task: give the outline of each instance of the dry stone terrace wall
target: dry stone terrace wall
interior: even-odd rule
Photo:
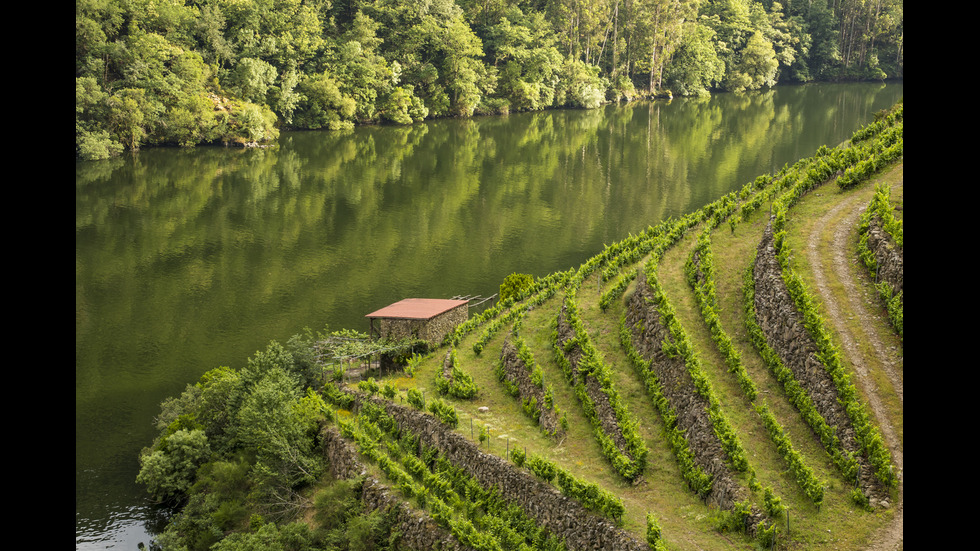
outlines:
[[[396,421],[401,429],[410,431],[419,437],[422,444],[435,448],[453,464],[463,469],[485,487],[496,487],[504,498],[520,505],[531,518],[563,540],[569,550],[636,551],[649,549],[648,545],[601,516],[591,513],[576,501],[563,495],[555,488],[497,456],[483,452],[473,443],[447,427],[431,415],[381,399],[368,397],[356,392],[348,391],[360,401],[369,400],[385,408],[386,412]]]
[[[508,337],[502,347],[500,360],[503,367],[504,375],[510,382],[518,387],[520,398],[529,401],[533,398],[539,406],[540,414],[538,421],[542,428],[550,434],[560,435],[564,432],[561,427],[560,420],[555,410],[545,406],[545,391],[539,386],[533,383],[526,365],[519,355],[517,348]]]
[[[731,509],[734,503],[745,499],[744,490],[735,480],[733,472],[725,460],[725,453],[714,431],[708,412],[708,400],[698,393],[683,358],[678,356],[670,357],[662,350],[662,343],[669,338],[668,330],[661,322],[660,314],[652,302],[653,296],[646,275],[641,268],[638,272],[635,291],[628,300],[626,315],[626,325],[630,328],[634,347],[641,356],[650,362],[650,366],[659,381],[663,393],[677,416],[677,425],[684,432],[697,465],[713,478],[712,490],[706,497],[706,502],[724,509]],[[759,519],[752,523],[753,527]]]
[[[767,344],[779,355],[783,363],[793,374],[796,380],[809,396],[817,411],[830,427],[835,427],[837,436],[844,451],[854,455],[860,466],[860,484],[866,495],[883,499],[889,495],[874,475],[874,470],[861,452],[851,421],[839,399],[837,389],[831,376],[817,355],[817,346],[805,328],[803,318],[797,309],[782,277],[782,270],[774,247],[772,227],[768,224],[758,247],[754,273],[756,320],[766,337]]]
[[[896,246],[889,234],[883,230],[881,220],[878,216],[873,216],[870,220],[867,243],[868,249],[874,254],[878,268],[877,278],[881,281],[887,282],[896,293],[904,291],[903,282],[903,249]]]
[[[388,487],[372,477],[367,477],[362,487],[361,500],[369,511],[389,511],[393,513],[397,531],[400,533],[399,543],[400,547],[419,551],[429,551],[435,549],[447,551],[473,551],[471,547],[463,545],[451,534],[436,523],[431,517],[411,507]],[[336,479],[349,479],[367,473],[354,446],[343,438],[336,427],[327,426],[321,433],[323,455],[328,459],[331,475]]]
[[[621,453],[632,460],[636,458],[630,456],[626,440],[623,435],[615,411],[610,403],[608,395],[602,390],[602,386],[592,373],[580,373],[579,365],[584,353],[580,345],[576,343],[566,348],[566,344],[575,340],[577,336],[574,328],[568,323],[565,304],[563,304],[557,319],[557,346],[563,351],[569,363],[571,372],[575,378],[582,378],[586,393],[594,404],[596,414],[602,427],[603,432],[611,438]]]

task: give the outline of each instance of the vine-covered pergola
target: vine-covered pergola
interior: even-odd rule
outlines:
[[[314,342],[313,346],[315,362],[321,366],[325,373],[330,369],[346,371],[363,363],[370,363],[374,357],[385,355],[393,356],[399,353],[407,353],[420,344],[419,340],[414,338],[392,339],[372,339],[369,335],[351,330],[342,330],[330,334],[325,337]]]

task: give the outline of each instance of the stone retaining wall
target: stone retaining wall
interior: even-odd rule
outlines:
[[[873,253],[877,263],[877,275],[878,281],[883,281],[888,283],[895,293],[903,292],[903,249],[896,246],[890,235],[883,230],[880,217],[876,215],[871,218],[869,225],[867,244],[869,250]]]
[[[849,417],[844,407],[839,400],[836,386],[830,374],[817,355],[818,347],[805,328],[802,314],[798,311],[782,277],[782,270],[775,251],[771,222],[766,228],[759,244],[753,274],[755,289],[755,299],[756,321],[765,335],[767,343],[779,356],[784,366],[792,372],[795,379],[808,394],[816,409],[830,427],[834,427],[843,450],[854,455],[860,466],[860,484],[866,495],[873,499],[885,499],[887,494],[874,474],[874,470],[862,453]]]
[[[399,547],[419,551],[429,551],[436,549],[447,551],[474,551],[471,547],[463,545],[447,530],[440,526],[428,515],[409,506],[399,494],[372,477],[366,477],[361,492],[361,499],[368,511],[388,511],[394,515],[396,529],[400,534]],[[344,439],[337,428],[328,425],[322,432],[322,448],[324,455],[328,460],[331,474],[335,479],[348,479],[363,475],[367,472],[354,445]]]
[[[570,550],[636,551],[649,549],[647,544],[621,529],[608,519],[589,511],[576,501],[561,494],[559,490],[498,456],[482,452],[477,445],[447,427],[431,415],[381,399],[369,397],[357,392],[349,391],[360,401],[369,400],[385,408],[388,414],[396,420],[402,430],[407,430],[418,436],[422,444],[435,448],[453,464],[463,469],[485,487],[496,487],[504,498],[521,506],[529,516],[556,536],[562,539]]]
[[[611,438],[621,453],[632,461],[635,460],[629,452],[626,440],[623,435],[615,411],[610,402],[607,394],[603,391],[600,383],[592,373],[580,373],[579,364],[584,354],[580,345],[576,343],[567,350],[565,350],[567,343],[578,339],[576,333],[567,320],[566,305],[563,303],[557,319],[557,346],[563,351],[571,367],[571,372],[576,379],[581,379],[585,387],[586,392],[593,404],[603,432]],[[633,482],[638,483],[639,479]]]
[[[638,354],[650,362],[650,367],[660,383],[661,390],[677,416],[677,425],[685,434],[696,464],[713,478],[712,490],[705,498],[706,502],[726,510],[731,509],[734,503],[745,499],[745,492],[735,479],[720,441],[714,431],[708,412],[709,401],[698,393],[683,358],[679,356],[669,357],[662,349],[663,340],[670,338],[668,330],[661,322],[661,316],[653,302],[653,294],[644,272],[640,268],[636,281],[636,290],[628,299],[626,314],[626,325],[630,328],[633,345]],[[754,519],[753,527],[760,519]]]
[[[545,390],[532,382],[528,368],[518,353],[517,347],[513,344],[508,336],[503,344],[500,359],[506,380],[518,387],[520,399],[529,401],[532,399],[536,400],[540,413],[538,420],[539,425],[550,435],[559,438],[564,435],[564,430],[561,426],[560,420],[555,409],[545,406]]]

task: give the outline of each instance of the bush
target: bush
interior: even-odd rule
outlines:
[[[555,477],[558,472],[557,467],[551,462],[535,455],[531,455],[526,459],[525,463],[534,474],[540,478],[550,483]]]
[[[439,399],[431,401],[427,409],[444,423],[452,428],[456,428],[458,424],[458,418],[455,409],[450,405]]]
[[[441,395],[446,395],[461,399],[468,399],[473,398],[477,394],[479,390],[472,377],[460,368],[455,347],[449,353],[451,364],[451,377],[448,381],[440,372],[435,381],[437,390]]]
[[[84,160],[103,160],[121,154],[124,149],[123,145],[113,140],[107,131],[101,131],[87,132],[83,131],[76,134],[76,145],[78,157]]]
[[[518,273],[512,273],[505,278],[499,289],[499,296],[498,300],[502,302],[510,299],[518,301],[534,289],[534,277],[528,274]]]
[[[351,479],[347,480],[338,480],[318,492],[314,498],[314,518],[320,526],[336,526],[345,524],[351,516],[358,513],[361,505],[358,496],[363,479]]]
[[[654,516],[648,513],[646,517],[647,526],[646,533],[646,540],[651,549],[657,551],[666,550],[666,546],[662,539],[662,532],[658,522]]]
[[[764,506],[766,511],[769,516],[775,518],[781,515],[785,508],[785,507],[781,502],[781,498],[775,495],[772,489],[767,486],[764,491]]]
[[[425,405],[424,398],[421,392],[417,389],[412,388],[407,390],[407,399],[408,403],[414,407],[419,410],[425,410]]]
[[[599,67],[587,64],[579,59],[566,62],[557,93],[556,104],[591,109],[597,108],[605,102],[606,92],[609,86],[607,80],[599,76]]]
[[[376,381],[372,378],[368,378],[367,380],[363,380],[358,382],[358,387],[361,391],[371,395],[378,393],[380,387]]]

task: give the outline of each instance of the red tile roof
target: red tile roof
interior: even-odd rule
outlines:
[[[383,318],[414,319],[423,320],[432,318],[447,311],[462,305],[467,304],[467,300],[408,298],[385,307],[367,315],[368,318]]]

